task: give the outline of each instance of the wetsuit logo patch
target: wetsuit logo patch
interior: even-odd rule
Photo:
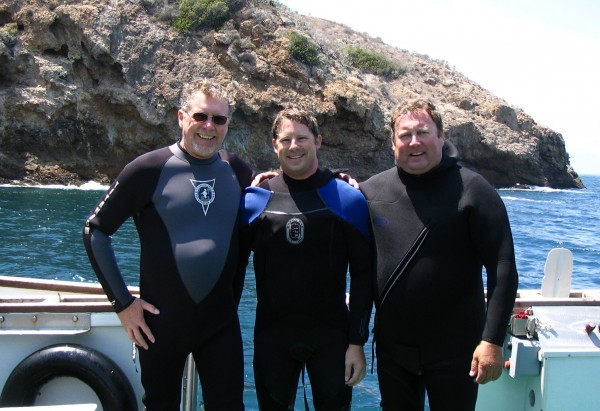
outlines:
[[[215,200],[215,192],[214,187],[215,183],[215,179],[210,180],[206,181],[201,181],[189,179],[194,187],[194,194],[195,198],[202,206],[205,215],[206,217],[210,204]]]
[[[304,225],[303,221],[297,218],[291,218],[286,224],[286,237],[288,242],[292,244],[299,244],[303,241],[304,237]]]

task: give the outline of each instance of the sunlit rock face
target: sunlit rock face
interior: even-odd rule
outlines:
[[[127,162],[143,152],[172,143],[180,136],[176,117],[182,85],[194,79],[211,78],[226,86],[235,98],[236,107],[225,144],[259,170],[275,168],[277,161],[270,144],[270,126],[278,110],[295,105],[312,111],[320,123],[324,144],[319,154],[321,166],[345,169],[360,180],[393,166],[388,119],[397,103],[408,98],[421,97],[433,100],[444,115],[447,138],[455,144],[463,164],[479,172],[498,187],[520,184],[556,187],[583,187],[581,181],[570,165],[562,135],[536,123],[530,116],[495,96],[451,68],[446,63],[400,49],[336,23],[297,14],[276,3],[263,0],[231,2],[229,19],[218,30],[199,28],[181,35],[170,26],[178,4],[170,0],[66,1],[0,0],[0,181],[75,184],[90,180],[109,182]],[[345,53],[349,45],[377,52],[402,66],[404,73],[394,80],[352,68]],[[286,50],[292,31],[304,35],[318,48],[318,63],[309,66],[295,60]]]

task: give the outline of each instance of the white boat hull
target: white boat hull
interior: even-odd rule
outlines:
[[[544,298],[539,290],[520,290],[514,312],[531,308],[532,314],[529,323],[530,332],[537,326],[538,338],[532,339],[522,335],[516,337],[508,333],[505,354],[508,366],[498,381],[481,386],[476,411],[600,411],[600,397],[595,393],[600,380],[600,332],[597,327],[590,333],[585,332],[585,323],[590,322],[600,323],[600,290],[572,291],[568,298]],[[5,277],[0,276],[0,349],[3,359],[0,366],[0,387],[5,390],[10,374],[31,354],[54,345],[76,344],[102,353],[114,361],[131,385],[138,409],[142,409],[143,390],[140,381],[139,366],[133,361],[131,344],[111,306],[99,285]],[[39,388],[34,405],[94,403],[101,411],[102,405],[94,390],[81,381],[70,377],[60,377]],[[196,408],[196,379],[192,365],[188,362],[181,409],[192,410]],[[516,326],[509,331],[520,335],[529,328]],[[136,288],[131,288],[134,294],[140,291]]]
[[[139,365],[133,362],[132,345],[111,306],[99,285],[5,277],[0,277],[0,348],[3,358],[0,368],[0,387],[4,388],[10,375],[24,359],[36,352],[55,345],[76,345],[98,351],[112,360],[130,384],[137,403],[137,409],[142,409],[143,390],[140,382]],[[22,404],[40,406],[59,404],[75,404],[96,403],[98,411],[103,409],[98,396],[88,385],[73,377],[66,376],[52,379],[39,390],[33,404]],[[137,293],[137,288],[132,288],[132,292]],[[66,394],[64,387],[69,387]]]

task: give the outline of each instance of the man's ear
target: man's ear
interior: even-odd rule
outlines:
[[[272,144],[274,152],[277,154],[277,141],[274,137],[272,140]]]
[[[317,151],[320,148],[322,144],[322,137],[320,134],[315,137],[315,143]]]

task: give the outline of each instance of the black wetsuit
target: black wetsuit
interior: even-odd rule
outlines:
[[[375,336],[377,351],[377,363],[383,409],[422,410],[423,393],[426,388],[432,410],[474,410],[478,387],[468,375],[473,352],[481,339],[502,346],[516,293],[518,279],[512,236],[504,204],[492,186],[481,176],[457,164],[456,159],[444,155],[442,161],[436,168],[421,176],[410,175],[395,167],[372,177],[360,186],[369,204],[376,247],[377,275],[377,288]],[[482,266],[486,267],[488,302],[486,307],[482,277]]]
[[[249,247],[243,255],[247,257],[252,249],[257,291],[257,308],[254,341],[254,372],[258,399],[261,410],[266,411],[293,409],[300,372],[305,364],[310,379],[315,410],[349,409],[352,389],[344,384],[345,354],[349,344],[363,345],[368,338],[368,327],[372,305],[372,291],[373,269],[371,237],[366,201],[360,192],[340,180],[333,178],[329,171],[318,171],[306,180],[293,180],[284,174],[263,183],[260,188],[247,188],[241,205],[242,243]],[[350,311],[345,301],[348,266],[350,270]]]
[[[88,255],[99,280],[118,313],[129,306],[134,299],[127,289],[114,257],[110,237],[128,218],[133,217],[141,242],[140,271],[140,297],[160,309],[160,315],[145,314],[145,318],[156,339],[147,350],[139,350],[142,381],[145,390],[144,403],[148,410],[179,410],[182,374],[187,354],[193,353],[200,377],[205,405],[209,410],[243,410],[243,354],[237,308],[243,287],[243,274],[237,268],[239,250],[237,216],[242,190],[250,184],[252,173],[248,166],[232,154],[222,151],[207,160],[197,159],[184,152],[178,143],[138,157],[125,167],[85,223],[83,238]]]

